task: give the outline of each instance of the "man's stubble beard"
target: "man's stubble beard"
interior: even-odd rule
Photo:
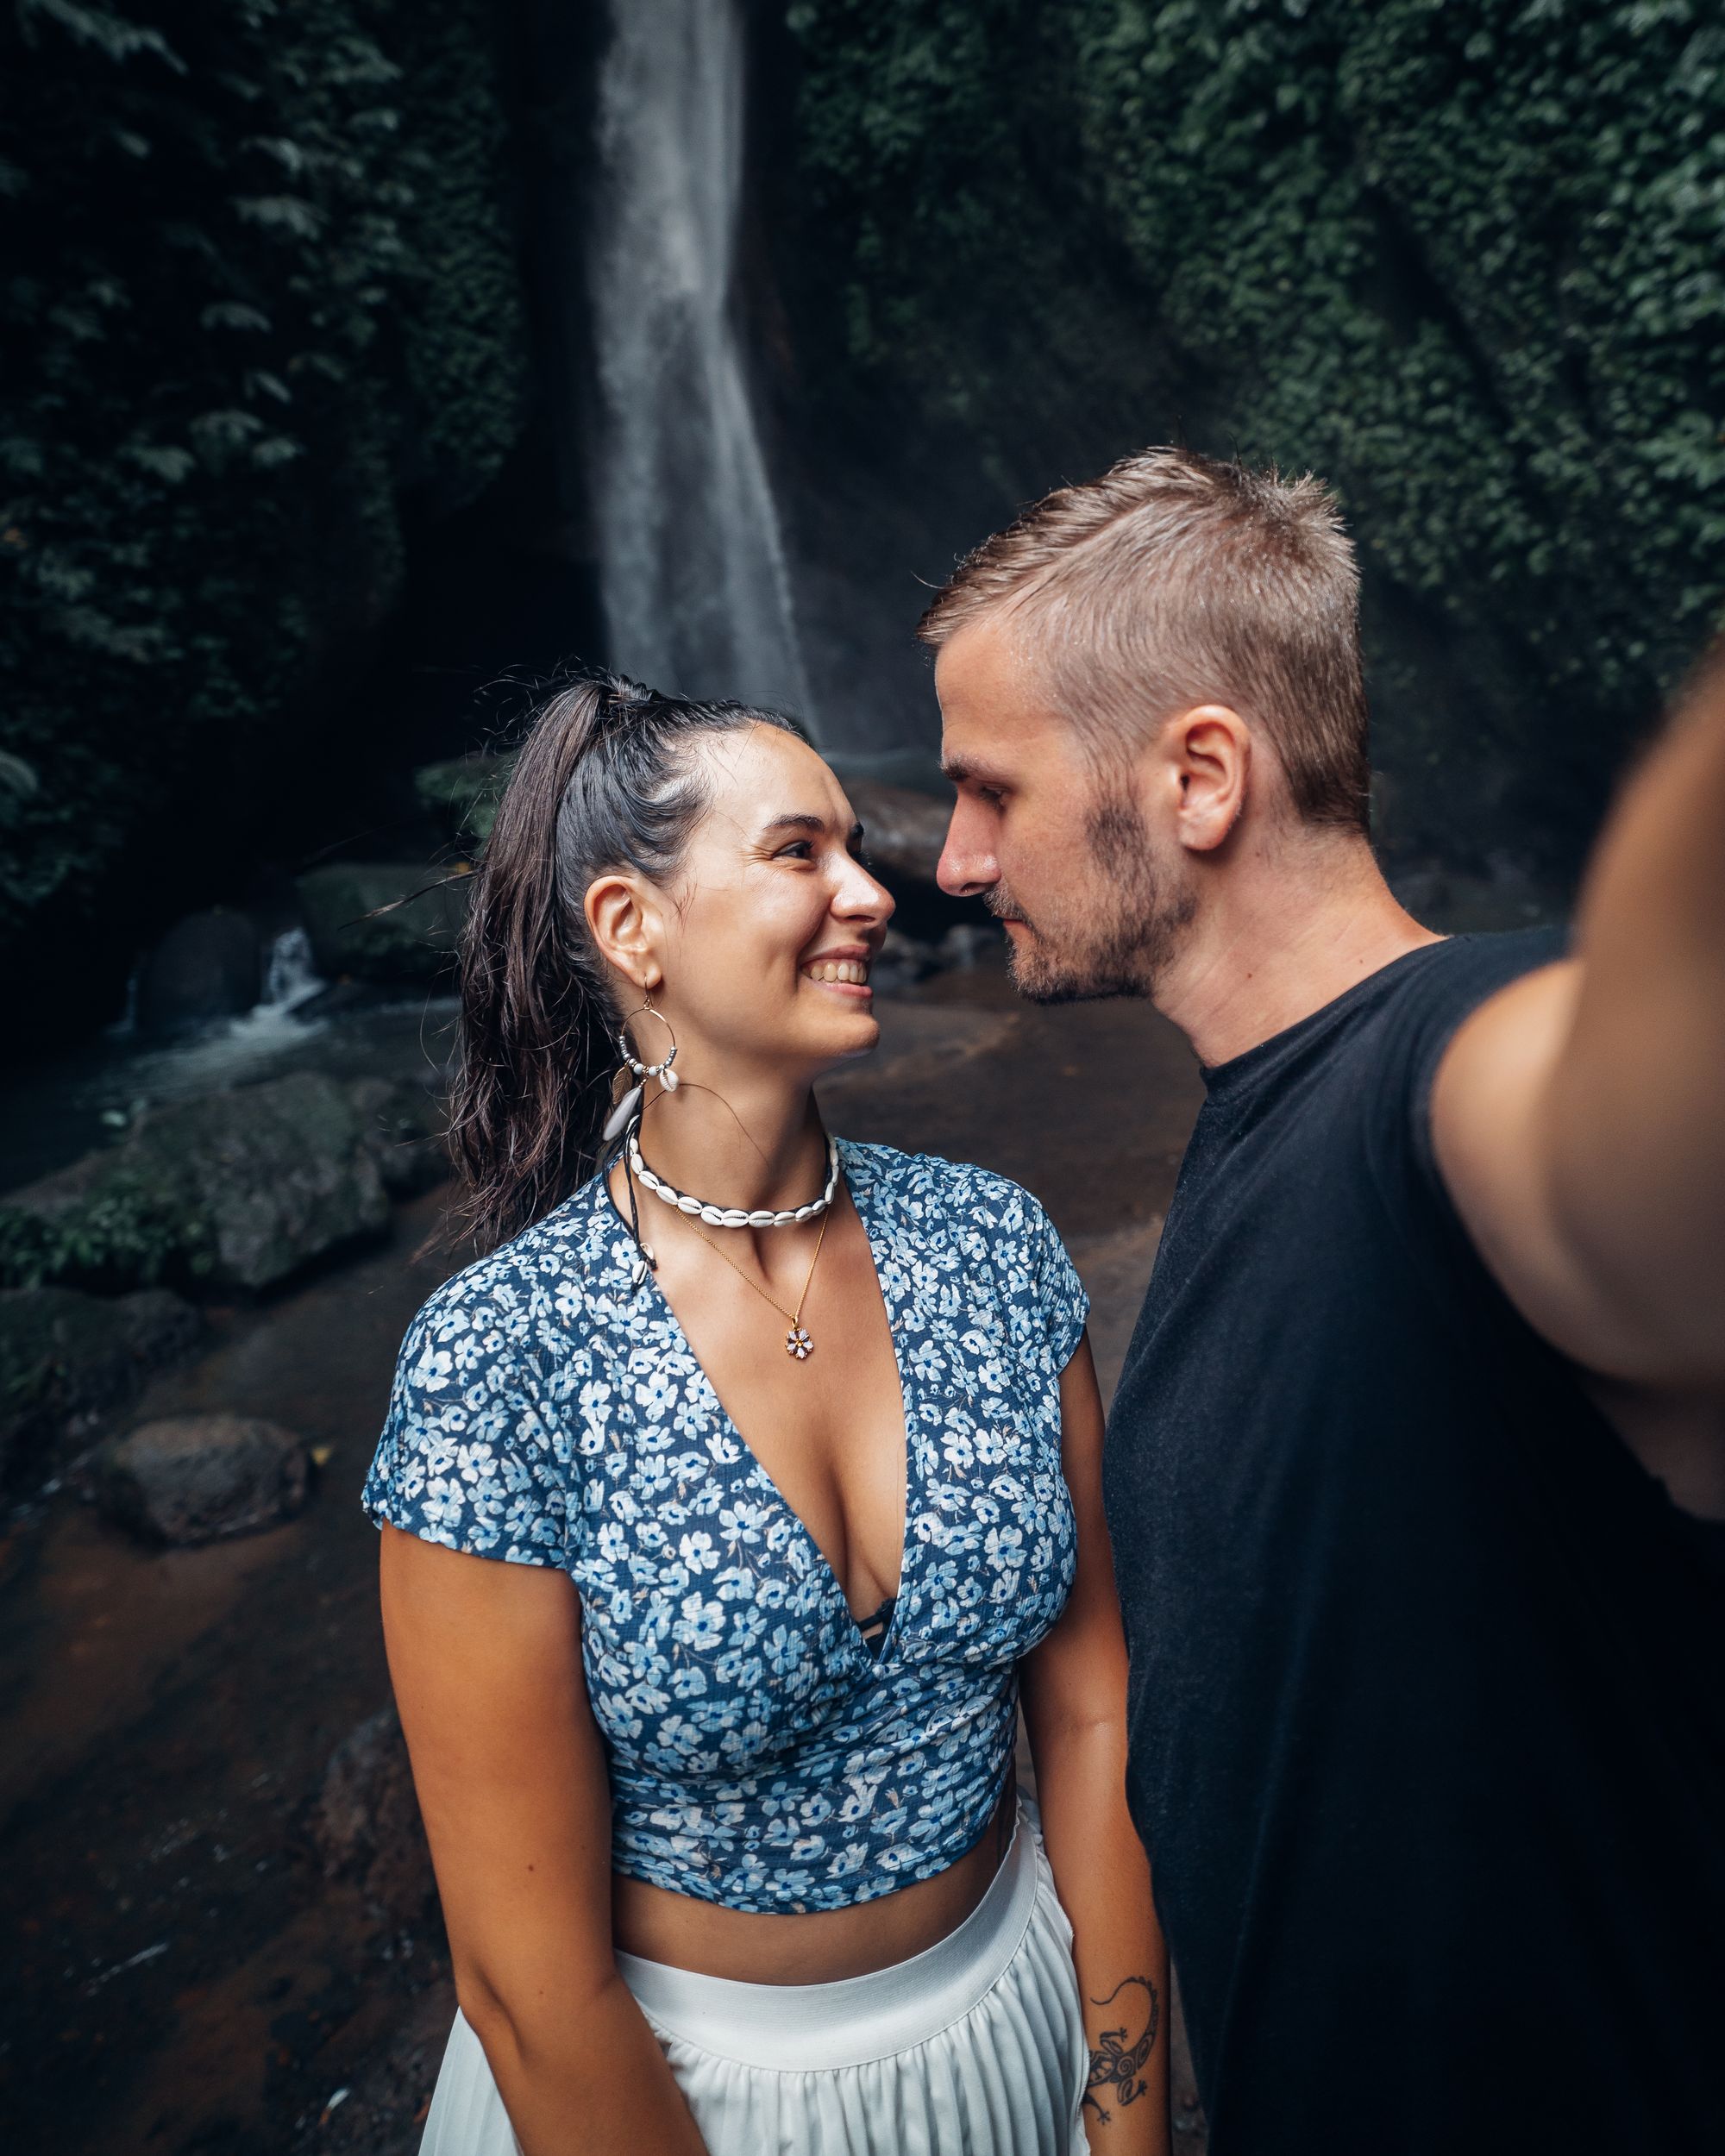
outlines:
[[[991,912],[1026,920],[1036,939],[1026,947],[1013,943],[1009,964],[1014,987],[1028,1000],[1041,1004],[1150,995],[1196,911],[1190,888],[1172,887],[1152,861],[1147,830],[1134,802],[1121,793],[1103,793],[1093,805],[1086,821],[1086,837],[1097,871],[1095,917],[1088,933],[1075,929],[1053,942],[1025,915],[1004,885],[996,885],[987,895]]]

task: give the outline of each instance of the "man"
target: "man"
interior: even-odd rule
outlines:
[[[1355,562],[1321,487],[1160,449],[1046,498],[965,561],[926,616],[956,806],[940,873],[949,892],[981,893],[1007,925],[1019,986],[1035,1000],[1147,994],[1191,1040],[1208,1087],[1109,1421],[1107,1499],[1132,1650],[1130,1795],[1181,1982],[1214,2156],[1317,2150],[1384,2156],[1725,2151],[1725,680],[1716,672],[1622,801],[1588,881],[1573,958],[1552,933],[1438,939],[1396,904],[1371,854]]]

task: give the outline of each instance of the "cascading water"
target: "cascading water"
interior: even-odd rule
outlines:
[[[736,0],[613,0],[612,39],[599,81],[600,189],[588,260],[602,411],[596,478],[601,590],[612,664],[668,692],[743,698],[807,711],[808,701],[778,519],[734,323],[734,279],[743,159],[743,34]]]
[[[327,984],[317,973],[310,937],[304,928],[296,927],[279,933],[273,940],[267,967],[263,996],[255,1009],[288,1013],[323,990]]]

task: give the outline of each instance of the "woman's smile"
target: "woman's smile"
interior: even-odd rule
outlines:
[[[853,1000],[871,1001],[874,992],[868,981],[874,954],[868,946],[854,945],[823,951],[804,961],[800,969],[805,977],[818,986]]]

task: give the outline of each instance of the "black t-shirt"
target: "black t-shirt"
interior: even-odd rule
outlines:
[[[1181,1983],[1214,2156],[1447,2156],[1719,2155],[1725,2151],[1725,1532],[1680,1513],[1591,1406],[1573,1370],[1518,1316],[1481,1263],[1446,1195],[1430,1148],[1429,1090],[1441,1053],[1465,1015],[1510,979],[1560,955],[1555,936],[1460,937],[1407,955],[1299,1025],[1213,1071],[1109,1421],[1105,1491],[1131,1649],[1131,1798]]]

